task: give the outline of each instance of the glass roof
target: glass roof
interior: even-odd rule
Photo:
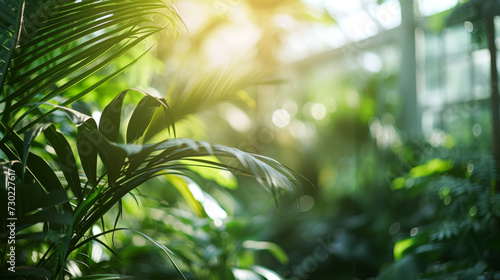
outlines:
[[[288,61],[300,60],[314,54],[323,52],[374,36],[383,31],[392,29],[399,26],[401,22],[401,9],[399,0],[387,0],[379,5],[377,0],[353,0],[349,1],[333,0],[302,0],[306,3],[318,9],[326,10],[337,23],[337,25],[323,25],[319,24],[312,26],[312,29],[306,29],[295,32],[286,40],[282,59]],[[422,16],[427,16],[452,8],[457,4],[458,0],[418,0],[416,4],[418,13]]]

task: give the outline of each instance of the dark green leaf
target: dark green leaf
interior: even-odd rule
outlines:
[[[148,95],[141,100],[135,109],[128,124],[127,131],[127,143],[131,143],[138,139],[143,135],[149,124],[156,110],[161,104],[158,99]]]
[[[105,143],[110,145],[103,146],[99,150],[99,154],[107,170],[108,174],[108,183],[111,187],[115,183],[120,176],[121,169],[123,168],[127,155],[126,151],[116,145],[112,145],[107,142]]]
[[[97,130],[93,126],[84,124],[86,132],[81,134],[82,137],[80,141],[87,141],[93,145],[96,149],[99,155],[105,166],[108,173],[108,183],[111,187],[120,176],[121,171],[124,166],[125,160],[128,154],[126,150],[116,144],[109,141],[101,132]]]
[[[27,162],[27,166],[28,170],[43,188],[48,192],[60,190],[64,190],[64,189],[56,174],[54,172],[48,163],[42,158],[30,152],[28,156]],[[17,150],[21,150],[23,146],[23,142],[19,136],[13,131],[10,136],[5,136],[4,139],[7,138],[13,143]],[[11,161],[20,159],[7,145],[3,144],[0,148],[7,156]]]
[[[114,142],[118,142],[119,130],[120,129],[121,117],[123,101],[125,97],[129,90],[125,90],[115,97],[112,102],[109,103],[102,112],[99,124],[99,131],[110,141]]]
[[[95,140],[90,129],[88,127],[92,127],[97,132],[97,125],[94,119],[90,118],[83,123],[85,124],[78,125],[78,131],[77,146],[78,152],[82,166],[87,178],[92,186],[96,186],[97,182],[97,154],[98,150],[95,143],[91,140]]]
[[[45,211],[40,211],[34,214],[20,218],[18,219],[17,223],[17,227],[21,229],[39,223],[52,222],[50,223],[69,225],[72,223],[71,215],[67,213],[61,213],[55,209],[50,209]]]
[[[45,193],[45,192],[38,184],[34,184],[21,182],[16,185],[16,192],[18,209],[18,214],[22,216],[23,214],[31,212],[35,210],[45,210],[61,204],[67,203],[69,199],[65,190],[63,189],[53,190],[49,193]]]
[[[39,134],[49,126],[51,125],[49,124],[36,124],[38,125],[34,126],[31,130],[26,133],[25,132],[23,143],[24,145],[22,161],[23,165],[23,173],[24,175],[24,171],[29,152],[29,149],[32,143]]]
[[[47,139],[56,152],[59,166],[61,169],[67,181],[70,188],[80,202],[83,198],[83,194],[81,186],[78,172],[78,168],[76,163],[72,149],[68,142],[62,133],[58,131],[52,126],[51,126],[44,130],[44,134]]]
[[[162,110],[156,110],[151,119],[151,121],[144,136],[144,142],[146,142],[163,130],[166,129],[169,131],[171,127],[175,139],[176,132],[175,129],[175,120],[173,116],[172,112],[168,106],[162,106]],[[163,99],[160,100],[166,105],[166,101]]]
[[[135,171],[143,164],[147,161],[146,160],[150,155],[150,154],[156,150],[157,146],[161,144],[161,142],[147,147],[140,152],[133,155],[129,156],[129,165],[127,169],[126,175],[129,176]]]
[[[42,158],[34,154],[30,153],[28,160],[28,168],[43,187],[50,192],[60,190],[64,190],[64,189],[60,181],[48,163]]]

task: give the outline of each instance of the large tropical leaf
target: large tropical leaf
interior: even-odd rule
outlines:
[[[10,68],[6,75],[6,81],[2,90],[3,96],[0,102],[7,105],[2,114],[7,116],[29,103],[51,101],[56,97],[63,95],[62,104],[66,105],[77,100],[106,81],[128,68],[135,60],[131,59],[128,64],[112,71],[112,73],[91,82],[87,79],[125,54],[131,49],[158,32],[175,29],[177,14],[174,7],[166,5],[162,0],[114,0],[92,1],[33,1],[26,1],[21,35],[19,45],[10,62]],[[0,32],[5,33],[1,39],[2,45],[8,44],[16,34],[16,30],[19,26],[19,19],[14,18],[9,24],[10,29],[0,26]],[[19,1],[9,1],[8,9],[2,6],[2,12],[12,15],[21,8],[12,6]],[[86,80],[91,85],[76,93],[67,90]],[[8,48],[8,55],[12,55],[12,48]]]

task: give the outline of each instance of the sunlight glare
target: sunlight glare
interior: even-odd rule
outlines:
[[[444,11],[453,7],[457,4],[458,0],[442,0],[438,1],[432,0],[420,0],[418,4],[419,4],[419,8],[421,13],[423,16],[427,16],[438,13],[439,12]]]
[[[227,218],[227,212],[221,208],[217,201],[212,197],[209,195],[205,193],[205,198],[202,204],[208,216],[215,221],[218,220],[222,220]]]
[[[220,222],[227,217],[227,212],[221,208],[217,201],[211,196],[205,192],[194,182],[188,182],[188,187],[194,198],[202,204],[203,208],[207,214],[216,224]],[[219,222],[216,221],[219,220]]]
[[[377,17],[377,21],[386,29],[391,29],[396,27],[401,24],[401,20],[400,3],[396,0],[387,1],[377,7],[376,15]]]
[[[372,52],[368,52],[362,55],[362,64],[365,69],[373,73],[375,73],[379,72],[382,68],[382,61],[378,55]]]
[[[67,271],[74,277],[79,277],[83,276],[83,274],[82,272],[75,261],[68,261],[66,267]]]
[[[104,252],[100,244],[94,241],[92,242],[92,246],[91,259],[96,263],[97,263],[101,262]]]
[[[350,13],[355,11],[361,9],[362,5],[360,1],[361,0],[353,0],[351,1],[322,1],[323,4],[328,6],[328,7],[334,11],[341,13]]]
[[[248,53],[253,51],[259,40],[261,35],[260,30],[248,20],[244,14],[241,14],[238,19],[233,20],[233,24],[223,27],[218,30],[210,37],[205,46],[205,53],[208,60],[210,61],[211,65],[218,66],[225,66],[234,63],[236,57],[245,57]],[[235,11],[234,13],[240,14]]]
[[[96,122],[98,125],[100,122],[100,120],[102,113],[103,112],[95,111],[92,113],[92,117]]]
[[[275,24],[279,26],[286,30],[292,30],[295,26],[296,22],[294,18],[292,16],[285,14],[279,14],[274,17]]]
[[[229,123],[231,127],[237,131],[242,132],[246,132],[250,130],[252,125],[252,122],[245,112],[243,112],[240,108],[228,103],[220,105],[220,109],[225,120]]]

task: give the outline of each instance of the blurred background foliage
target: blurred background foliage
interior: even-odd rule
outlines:
[[[178,27],[178,39],[163,35],[141,45],[90,78],[96,81],[123,67],[146,49],[153,47],[137,64],[71,106],[97,119],[118,90],[136,88],[166,99],[176,122],[176,136],[205,140],[272,157],[301,174],[304,188],[297,198],[286,197],[278,204],[251,179],[221,170],[193,167],[194,177],[182,182],[163,177],[148,181],[123,200],[123,218],[118,221],[118,227],[136,229],[165,245],[174,253],[174,260],[189,279],[500,279],[500,241],[499,237],[500,199],[492,149],[492,127],[490,103],[490,54],[487,49],[482,10],[467,8],[467,4],[500,6],[498,1],[359,0],[350,2],[310,0],[179,0],[174,2],[185,25]],[[142,236],[130,231],[117,231],[87,245],[76,253],[68,268],[73,276],[113,272],[145,279],[182,279],[165,254]],[[96,234],[113,225],[120,209],[113,209],[92,231]],[[171,137],[160,117],[153,117],[153,125],[161,132],[157,138]],[[459,7],[475,16],[475,21],[453,11]],[[70,89],[76,93],[89,86],[85,82]],[[75,128],[60,126],[63,133],[76,134]],[[132,98],[124,110],[132,111],[137,101]],[[104,243],[116,249],[119,258],[104,247]],[[500,29],[500,21],[495,17],[496,35]],[[64,113],[54,113],[51,117],[57,121]],[[31,257],[34,263],[38,257],[35,252]]]

